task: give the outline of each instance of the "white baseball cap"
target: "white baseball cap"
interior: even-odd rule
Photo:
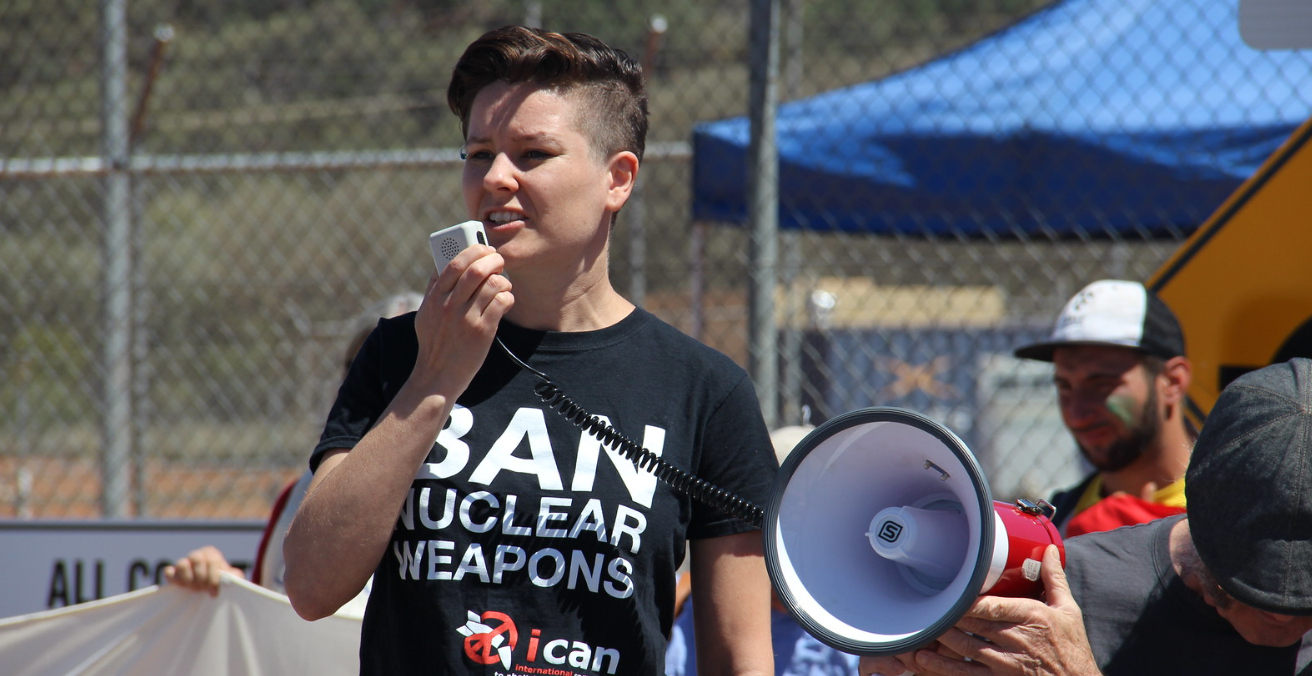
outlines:
[[[1177,319],[1165,303],[1141,283],[1122,280],[1099,280],[1088,285],[1067,302],[1047,340],[1018,348],[1013,352],[1017,357],[1051,362],[1055,347],[1074,345],[1117,346],[1132,348],[1163,359],[1185,355],[1184,335]]]

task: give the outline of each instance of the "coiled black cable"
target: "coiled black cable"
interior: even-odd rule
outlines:
[[[617,448],[622,455],[636,466],[654,475],[659,480],[687,496],[720,510],[757,528],[763,527],[764,509],[724,489],[714,485],[667,462],[650,450],[631,440],[596,416],[589,413],[571,399],[547,376],[518,358],[498,337],[496,342],[512,361],[520,367],[536,376],[541,382],[534,386],[534,392],[547,406],[555,410],[573,425],[590,433],[605,444]]]

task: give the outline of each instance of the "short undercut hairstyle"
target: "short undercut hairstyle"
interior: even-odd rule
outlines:
[[[563,95],[578,96],[583,103],[579,107],[581,131],[589,137],[592,150],[605,159],[620,151],[630,151],[642,160],[648,124],[648,106],[643,73],[637,61],[621,50],[611,47],[594,37],[580,33],[558,33],[520,26],[508,26],[486,33],[467,48],[455,66],[447,94],[449,107],[461,120],[463,137],[468,137],[470,115],[475,98],[482,89],[495,82],[530,83],[555,90]]]

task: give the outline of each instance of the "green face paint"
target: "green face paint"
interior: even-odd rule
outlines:
[[[1135,416],[1133,412],[1135,405],[1134,399],[1124,395],[1113,395],[1108,397],[1105,403],[1109,411],[1120,420],[1128,427],[1133,427],[1135,422]]]

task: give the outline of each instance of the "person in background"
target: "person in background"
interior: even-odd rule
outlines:
[[[783,603],[772,589],[771,596],[771,631],[776,676],[854,676],[857,672],[858,657],[831,648],[806,633],[787,611]],[[694,676],[698,673],[696,661],[696,642],[693,637],[692,604],[684,604],[677,614],[666,656],[666,676]],[[769,435],[778,460],[781,465],[789,454],[815,427],[808,425],[794,425],[778,428]],[[680,577],[680,600],[686,596],[691,587],[686,574]]]
[[[1044,676],[1156,676],[1162,674],[1258,674],[1269,676],[1312,673],[1300,651],[1300,642],[1312,626],[1312,453],[1312,360],[1298,358],[1245,374],[1224,388],[1200,433],[1186,474],[1189,512],[1122,528],[1074,537],[1066,541],[1066,570],[1062,569],[1056,546],[1048,546],[1040,571],[1046,590],[1044,600],[981,596],[961,620],[929,648],[897,656],[861,658],[861,674],[978,674]]]
[[[1186,397],[1193,369],[1185,354],[1185,339],[1178,321],[1164,302],[1138,282],[1102,279],[1085,287],[1065,304],[1047,340],[1015,349],[1015,356],[1054,363],[1054,380],[1063,421],[1094,471],[1075,487],[1056,493],[1050,500],[1056,511],[1053,521],[1066,536],[1118,527],[1183,512],[1186,504],[1183,477],[1194,437],[1185,418]]]
[[[282,556],[282,543],[291,520],[310,483],[313,474],[307,470],[301,476],[285,485],[276,499],[257,548],[251,581],[263,587],[284,594],[283,578],[285,566]],[[206,545],[190,552],[163,569],[166,582],[217,596],[222,574],[228,573],[244,579],[245,571],[232,565],[220,549],[212,545]],[[360,348],[379,320],[415,311],[424,297],[412,291],[390,296],[364,311],[357,320],[344,354],[343,377],[348,373]],[[367,588],[349,604],[352,610],[362,612],[367,593]]]
[[[762,676],[773,672],[769,634],[769,589],[759,528],[668,487],[539,397],[535,389],[550,384],[667,463],[759,505],[768,497],[776,464],[754,386],[741,366],[622,298],[608,276],[610,234],[638,176],[647,127],[645,83],[637,61],[593,37],[512,26],[487,32],[467,48],[454,70],[447,98],[465,133],[463,191],[468,217],[481,222],[491,246],[475,243],[431,277],[419,312],[381,322],[367,340],[340,391],[310,460],[315,476],[284,541],[287,592],[294,609],[306,620],[329,616],[374,578],[361,632],[361,674],[543,672],[660,674],[673,613],[675,574],[688,540],[702,672]]]

